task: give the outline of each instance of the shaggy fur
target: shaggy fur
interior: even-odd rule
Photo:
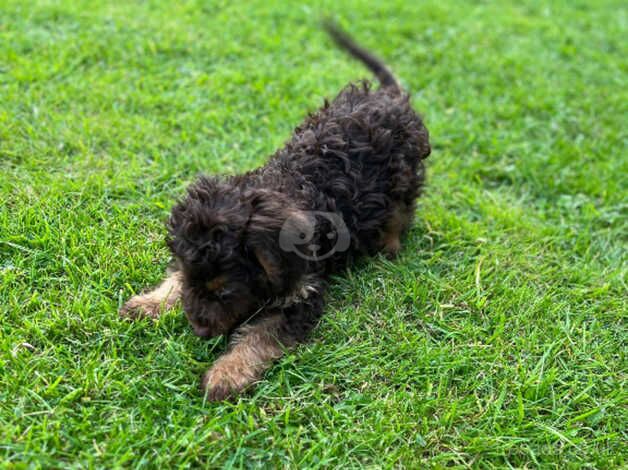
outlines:
[[[120,312],[127,316],[156,315],[159,309],[171,308],[174,299],[180,297],[187,317],[197,335],[207,337],[235,332],[230,348],[205,375],[202,384],[208,399],[219,400],[242,390],[261,378],[263,371],[288,348],[304,341],[323,313],[325,283],[329,275],[346,267],[359,256],[383,252],[392,256],[399,250],[401,234],[410,226],[424,178],[423,160],[430,154],[428,132],[409,104],[409,98],[383,64],[336,28],[328,25],[328,30],[337,43],[363,62],[376,74],[382,86],[375,90],[366,82],[349,85],[296,128],[292,137],[264,166],[246,174],[226,177],[202,177],[188,189],[188,195],[173,207],[168,224],[168,245],[175,260],[174,273],[155,291],[132,298]],[[338,251],[325,259],[307,259],[296,251],[283,249],[279,242],[280,233],[287,230],[289,236],[298,237],[315,221],[311,241],[323,254],[331,251],[339,237],[330,219],[310,216],[313,211],[338,214],[351,235],[348,249]]]

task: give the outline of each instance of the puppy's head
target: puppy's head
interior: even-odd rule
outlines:
[[[191,186],[186,197],[174,206],[168,224],[168,245],[184,277],[183,304],[186,315],[196,334],[200,336],[212,336],[225,333],[244,321],[268,300],[289,290],[299,278],[304,268],[304,260],[287,251],[282,250],[278,241],[280,231],[287,219],[293,220],[300,212],[293,202],[280,193],[271,190],[251,188],[243,189],[230,183],[210,178],[201,178],[197,183]]]

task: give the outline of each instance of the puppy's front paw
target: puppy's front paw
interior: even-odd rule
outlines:
[[[228,361],[221,362],[219,359],[214,366],[206,372],[202,380],[201,387],[209,401],[220,401],[231,398],[240,393],[256,381],[256,377],[249,374],[244,370],[235,368],[236,364],[232,364]]]
[[[121,317],[131,319],[133,320],[147,317],[155,319],[158,318],[161,312],[161,304],[143,296],[138,295],[133,297],[120,308],[119,313]]]

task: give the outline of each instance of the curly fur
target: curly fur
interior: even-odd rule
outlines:
[[[262,167],[241,175],[222,177],[202,177],[188,189],[187,196],[174,206],[168,224],[168,243],[181,278],[180,292],[184,310],[196,333],[201,336],[211,336],[238,331],[248,347],[232,345],[229,360],[221,361],[221,371],[229,364],[251,364],[248,370],[221,374],[211,369],[203,383],[209,398],[220,399],[243,388],[260,377],[260,365],[278,357],[277,345],[291,346],[305,340],[323,313],[323,296],[327,277],[349,265],[358,257],[383,251],[393,256],[399,247],[399,236],[411,224],[416,200],[424,182],[424,160],[430,153],[428,132],[389,70],[333,26],[327,26],[333,38],[353,55],[363,61],[379,77],[382,87],[375,89],[366,81],[349,85],[296,128],[291,139]],[[350,247],[324,260],[310,261],[280,248],[278,241],[280,231],[288,219],[299,220],[312,211],[332,212],[341,216],[350,232]],[[329,221],[317,220],[313,241],[324,251],[332,250],[334,241],[327,236],[330,230]],[[272,341],[264,326],[269,324],[272,317]],[[264,347],[254,345],[254,338],[264,338]],[[256,365],[251,362],[255,351],[259,352]]]

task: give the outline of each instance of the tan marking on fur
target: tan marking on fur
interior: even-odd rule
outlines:
[[[158,318],[161,313],[173,307],[181,296],[182,282],[182,274],[178,271],[170,274],[156,289],[146,293],[134,296],[128,301],[124,305],[120,310],[120,315],[133,319],[145,317]]]
[[[203,378],[202,385],[209,400],[222,400],[234,394],[243,390],[261,379],[264,371],[268,369],[273,361],[281,357],[284,352],[284,347],[292,346],[292,344],[282,345],[277,336],[282,317],[277,314],[262,320],[257,323],[241,327],[234,336],[229,351],[222,355],[207,372]]]
[[[221,289],[225,284],[227,280],[226,276],[222,275],[221,275],[212,279],[206,283],[207,290],[214,291]]]
[[[382,249],[385,254],[390,257],[393,257],[397,255],[401,248],[401,243],[400,238],[402,233],[411,225],[414,208],[403,204],[401,204],[396,207],[386,225],[382,239]]]
[[[255,249],[254,253],[258,261],[266,273],[271,283],[275,284],[280,281],[280,269],[262,249]]]

